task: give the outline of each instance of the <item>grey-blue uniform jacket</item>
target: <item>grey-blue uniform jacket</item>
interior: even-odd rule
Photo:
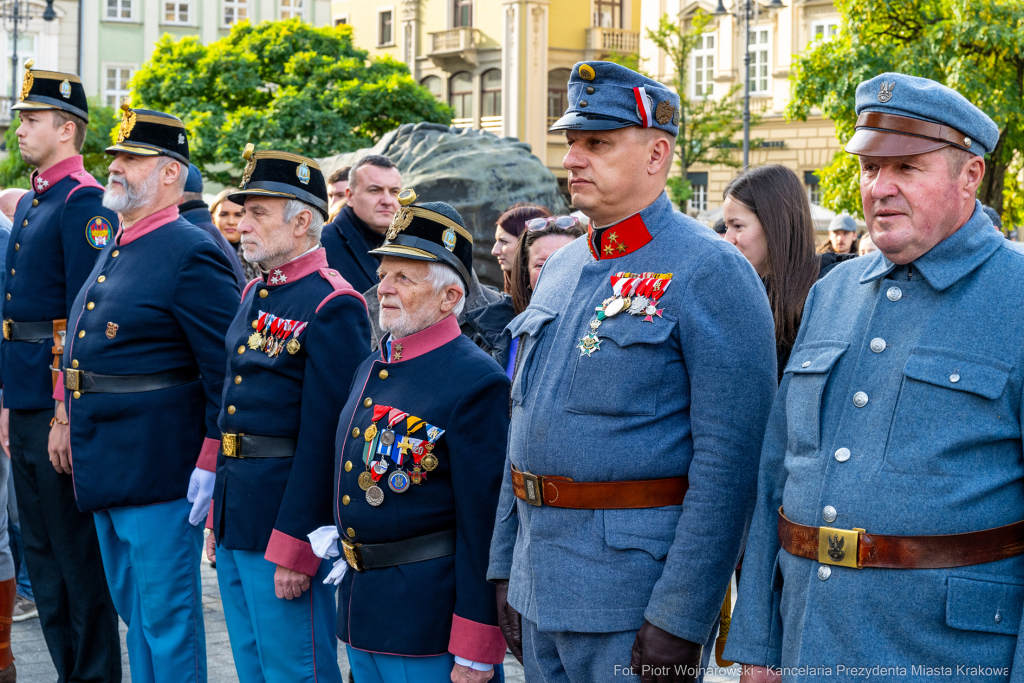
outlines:
[[[889,680],[1005,680],[1005,675],[985,676],[969,667],[1011,668],[1015,659],[1024,597],[1024,554],[988,564],[951,569],[860,569],[824,565],[780,550],[777,525],[779,506],[794,523],[897,535],[936,535],[979,531],[1016,522],[1024,518],[1024,466],[1021,425],[1024,382],[1024,256],[996,230],[977,204],[972,218],[955,233],[907,266],[895,266],[879,252],[841,264],[812,288],[806,302],[802,325],[772,411],[762,456],[757,502],[744,562],[740,592],[725,657],[746,664],[810,668],[784,674],[786,682],[850,676],[836,667],[895,666]],[[1023,664],[1014,667],[1013,680],[1024,680]],[[831,666],[831,674],[813,667]]]
[[[646,620],[678,637],[704,644],[716,622],[753,506],[761,441],[776,384],[774,328],[766,293],[753,268],[734,247],[697,222],[673,210],[665,194],[638,214],[564,247],[549,258],[529,307],[508,326],[513,336],[520,338],[505,474],[491,549],[488,579],[510,579],[508,602],[543,631],[606,632],[637,630]],[[540,475],[565,476],[578,481],[614,481],[689,476],[689,489],[681,506],[631,510],[579,510],[532,506],[513,498],[509,465]],[[671,274],[671,282],[650,322],[624,312],[601,323],[601,349],[585,356],[577,346],[588,332],[597,307],[612,294],[610,278],[618,272]]]

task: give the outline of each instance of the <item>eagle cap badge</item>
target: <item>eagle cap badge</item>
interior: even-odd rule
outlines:
[[[881,103],[888,103],[892,98],[893,92],[896,82],[887,83],[882,81],[880,85],[880,90],[878,96],[878,101]]]

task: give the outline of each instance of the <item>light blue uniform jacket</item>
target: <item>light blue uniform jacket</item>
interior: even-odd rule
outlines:
[[[1024,466],[1021,437],[1024,348],[1024,255],[997,233],[977,203],[973,216],[962,228],[907,267],[896,267],[879,252],[840,265],[812,288],[807,300],[801,328],[773,407],[762,455],[757,504],[745,557],[740,592],[725,657],[742,663],[798,668],[785,673],[784,681],[823,680],[825,673],[802,667],[832,666],[832,676],[848,678],[838,667],[904,666],[887,680],[1007,680],[1005,675],[986,676],[978,667],[1010,668],[1014,662],[1024,600],[1024,556],[964,568],[929,570],[828,567],[824,581],[818,573],[823,564],[779,550],[777,508],[796,523],[896,535],[936,535],[977,531],[1014,523],[1024,517]],[[837,510],[834,523],[822,519],[826,505]],[[854,404],[855,393],[864,391],[868,400],[861,408]],[[1024,680],[1024,662],[1013,667],[1015,680]]]
[[[713,628],[752,513],[761,443],[776,384],[773,321],[764,288],[750,265],[736,249],[705,227],[675,211],[664,194],[639,214],[654,239],[638,250],[618,258],[595,260],[582,238],[551,256],[529,307],[508,326],[520,341],[509,438],[509,461],[522,471],[583,481],[617,481],[689,475],[689,490],[681,506],[634,510],[582,510],[535,507],[514,498],[507,464],[491,551],[489,579],[510,579],[509,603],[543,631],[610,632],[637,630],[646,620],[682,638],[703,644]],[[612,295],[610,277],[618,272],[672,273],[672,282],[658,305],[664,316],[649,322],[624,312],[603,322],[599,329],[601,348],[587,357],[577,348],[601,302]]]

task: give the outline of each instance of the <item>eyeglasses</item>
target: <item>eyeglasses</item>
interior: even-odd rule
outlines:
[[[538,231],[543,230],[552,225],[556,228],[562,230],[566,230],[580,225],[580,221],[577,217],[568,215],[554,217],[540,218],[532,219],[526,222],[525,226],[528,231]]]

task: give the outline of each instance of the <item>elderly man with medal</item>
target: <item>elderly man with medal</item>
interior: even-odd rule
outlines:
[[[679,98],[662,84],[607,61],[575,64],[569,80],[569,110],[551,129],[565,132],[569,148],[564,160],[574,205],[590,218],[590,234],[551,255],[528,308],[507,326],[520,343],[513,383],[509,447],[488,575],[498,586],[499,621],[513,653],[524,660],[527,681],[696,681],[711,656],[711,641],[752,508],[761,438],[776,384],[772,317],[762,284],[743,255],[704,226],[674,210],[664,191],[678,132]]]
[[[250,143],[243,154],[246,162],[241,187],[227,199],[246,208],[239,229],[244,257],[261,268],[263,277],[249,283],[227,335],[228,371],[224,381],[219,426],[222,431],[208,555],[218,560],[217,573],[235,664],[241,683],[341,681],[334,630],[337,618],[334,587],[324,583],[332,564],[314,555],[307,534],[332,521],[334,436],[354,371],[369,351],[369,323],[363,298],[328,263],[319,239],[327,214],[327,190],[323,174],[314,160],[282,151],[255,151]]]
[[[313,546],[323,557],[341,554],[329,579],[340,584],[337,636],[347,644],[348,656],[356,681],[482,683],[493,678],[500,681],[506,645],[497,624],[494,586],[486,580],[487,557],[504,460],[508,420],[509,380],[498,364],[460,332],[457,316],[463,306],[472,268],[472,239],[459,213],[441,201],[414,205],[415,193],[406,189],[382,247],[369,252],[380,259],[379,322],[386,334],[379,351],[360,365],[338,425],[336,448],[334,526],[312,534]]]

